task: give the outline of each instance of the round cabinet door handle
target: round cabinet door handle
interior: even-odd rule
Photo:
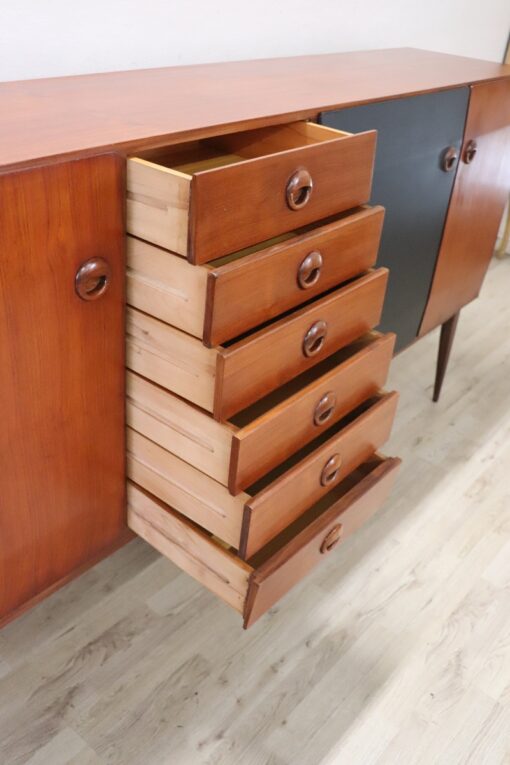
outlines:
[[[82,299],[88,301],[92,301],[97,299],[103,295],[109,286],[111,278],[111,269],[109,264],[104,258],[96,257],[86,261],[81,265],[76,274],[75,281],[75,289],[78,296]]]
[[[459,154],[457,148],[453,146],[449,146],[443,153],[441,163],[442,170],[445,172],[451,172],[455,168],[458,158]]]
[[[312,325],[305,334],[302,345],[303,353],[305,357],[311,357],[317,355],[322,350],[327,336],[328,326],[326,322],[322,320],[319,320]]]
[[[313,181],[309,172],[304,168],[297,169],[287,182],[286,191],[286,199],[288,207],[292,210],[301,210],[308,202],[312,193],[313,187]]]
[[[342,462],[341,455],[337,453],[328,459],[322,470],[320,480],[321,486],[326,487],[330,486],[337,480]]]
[[[470,140],[467,144],[464,151],[463,160],[465,164],[470,164],[474,159],[477,153],[478,149],[477,144],[475,140]]]
[[[321,253],[318,251],[313,251],[306,256],[299,266],[297,275],[297,279],[299,287],[304,290],[308,289],[317,283],[321,275],[321,270],[323,263],[323,259]]]
[[[342,524],[336,524],[328,533],[324,538],[321,544],[320,549],[320,553],[323,554],[327,553],[333,549],[341,540],[342,536]]]
[[[327,423],[331,418],[335,409],[337,401],[336,395],[332,392],[328,392],[321,398],[315,408],[313,421],[316,426],[321,426]]]

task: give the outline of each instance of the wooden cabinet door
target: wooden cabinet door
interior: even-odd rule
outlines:
[[[125,533],[124,420],[124,280],[123,161],[112,155],[105,155],[0,174],[0,621],[5,621],[121,541]],[[82,300],[75,290],[75,274],[85,260],[101,256],[111,265],[110,282],[103,295],[94,300]]]
[[[465,87],[444,91],[392,100],[323,113],[320,120],[325,125],[354,132],[377,128],[378,135],[371,202],[385,206],[386,212],[377,264],[388,267],[390,271],[387,294],[380,326],[382,330],[397,332],[397,349],[401,349],[416,339],[429,292],[455,175],[455,164],[451,172],[444,172],[441,161],[446,147],[453,146],[459,151],[462,139],[470,88]]]
[[[449,319],[478,295],[492,255],[499,227],[510,187],[510,78],[472,86],[461,157],[430,294],[420,330],[420,336]],[[468,155],[474,141],[476,153]]]

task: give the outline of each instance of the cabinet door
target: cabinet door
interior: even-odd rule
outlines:
[[[510,78],[472,86],[461,160],[457,174],[432,287],[420,331],[422,336],[451,317],[478,295],[492,255],[500,223],[510,188]]]
[[[460,150],[469,96],[469,87],[376,103],[323,113],[320,120],[325,125],[354,132],[376,128],[378,135],[371,202],[384,205],[386,213],[377,265],[386,266],[391,270],[381,325],[382,330],[397,332],[397,348],[402,349],[416,338],[429,292],[454,179],[456,167],[450,172],[442,170],[442,159],[445,149],[451,145]]]
[[[124,332],[123,161],[111,154],[86,159],[0,174],[0,621],[10,617],[117,543],[124,532]],[[84,260],[103,257],[111,268],[108,288],[95,300],[82,300],[75,291],[75,275]],[[100,294],[102,282],[90,281],[87,288]]]

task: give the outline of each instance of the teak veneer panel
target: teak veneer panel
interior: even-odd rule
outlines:
[[[107,155],[0,175],[0,620],[22,607],[113,547],[125,534],[125,464],[124,278],[123,161],[115,156]],[[84,302],[75,293],[75,275],[81,263],[95,255],[107,259],[111,268],[111,283],[104,295],[94,302]]]
[[[296,119],[312,117],[320,111],[346,106],[453,87],[510,76],[510,66],[410,48],[404,48],[166,68],[0,83],[0,165],[37,161],[42,158],[114,147],[128,153],[197,137]]]
[[[500,224],[510,190],[510,79],[472,86],[461,156],[430,293],[420,330],[420,336],[448,320],[469,302],[477,297],[492,256]],[[467,144],[473,140],[477,143],[477,154],[469,165],[464,160]]]

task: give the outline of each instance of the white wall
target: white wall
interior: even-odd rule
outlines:
[[[388,47],[413,46],[498,61],[502,59],[510,26],[510,0],[314,0],[148,0],[0,0],[0,80],[7,80],[204,62]]]

